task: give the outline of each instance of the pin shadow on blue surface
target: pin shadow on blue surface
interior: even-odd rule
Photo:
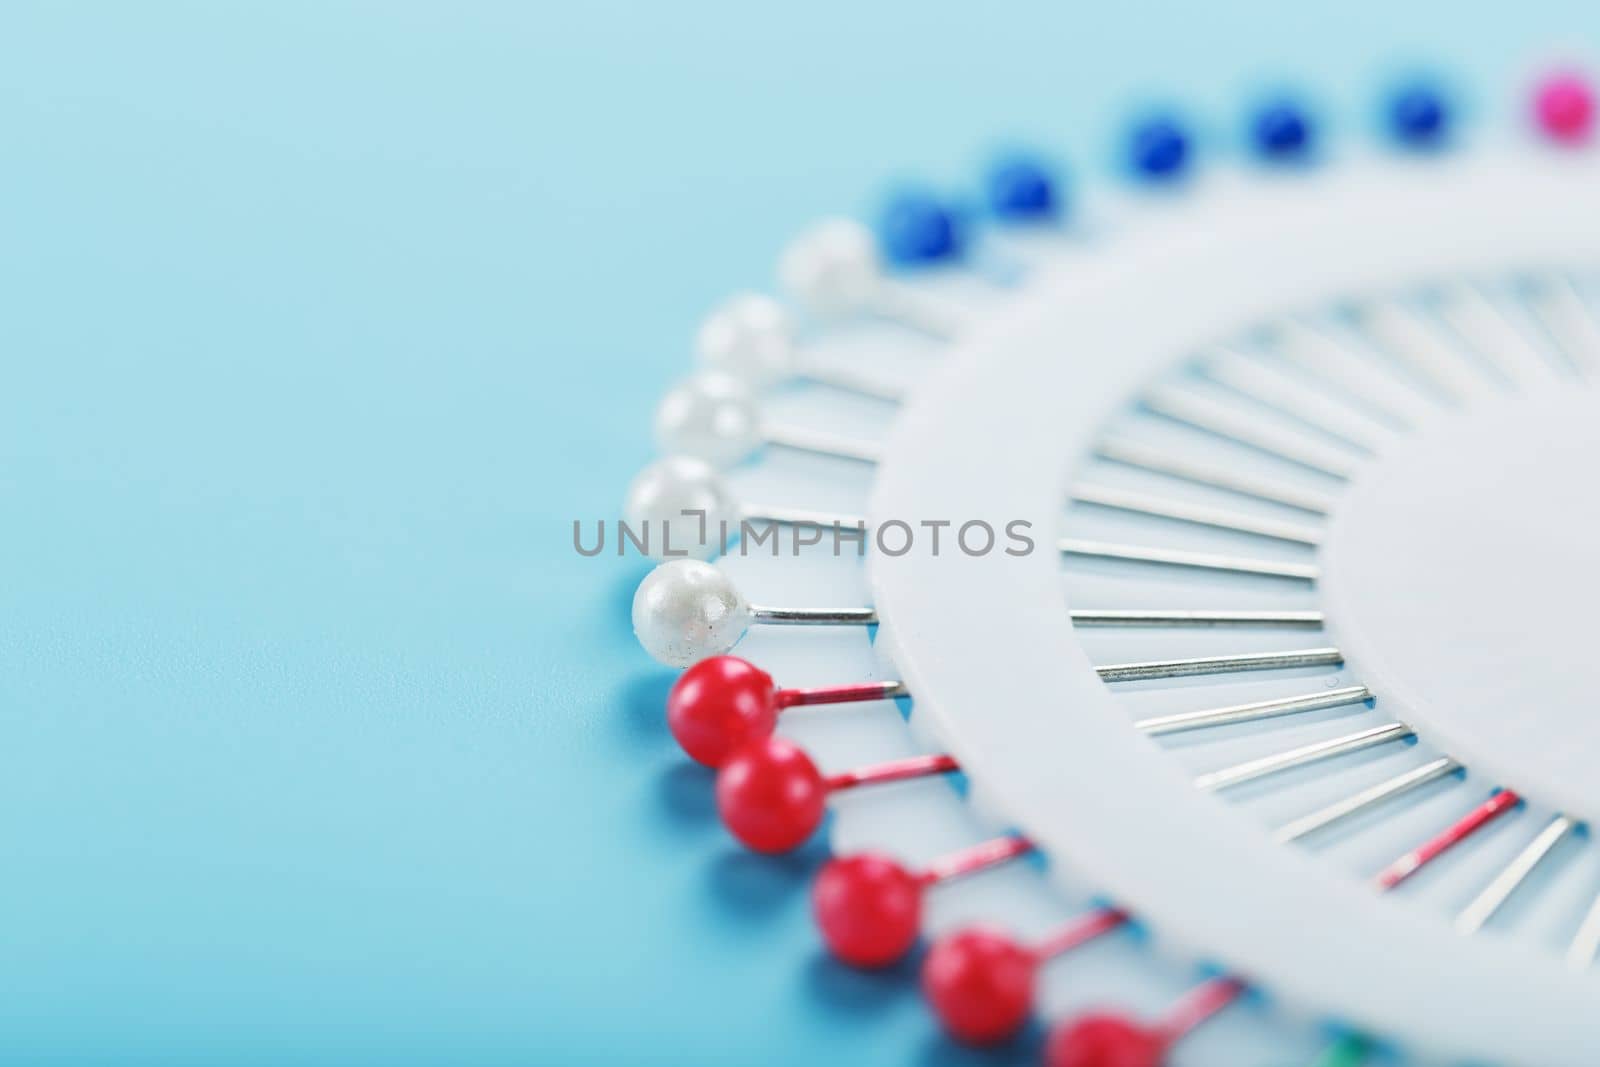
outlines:
[[[626,747],[659,750],[671,743],[666,718],[666,701],[672,686],[679,676],[678,672],[667,669],[647,669],[629,677],[617,686],[616,694],[606,712],[616,725],[619,738]]]
[[[725,909],[729,920],[749,925],[770,921],[808,904],[810,884],[816,872],[829,857],[825,834],[819,833],[798,850],[775,855],[765,855],[749,851],[730,842],[729,848],[711,861],[708,872],[708,886],[715,904]]]

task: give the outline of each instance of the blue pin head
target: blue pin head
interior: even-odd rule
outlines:
[[[1184,127],[1174,118],[1168,115],[1156,115],[1136,123],[1131,129],[1127,144],[1127,161],[1135,176],[1152,181],[1171,181],[1183,176],[1187,171],[1190,155],[1190,138]]]
[[[1415,148],[1433,148],[1442,143],[1448,135],[1450,115],[1448,103],[1442,91],[1432,83],[1420,80],[1405,84],[1392,93],[1387,104],[1386,118],[1390,133],[1402,145]]]
[[[892,264],[911,267],[934,264],[956,258],[962,253],[964,240],[962,221],[955,210],[936,197],[922,191],[902,191],[888,200],[878,219],[878,239],[884,257]]]
[[[1264,159],[1271,162],[1296,162],[1305,159],[1311,152],[1313,141],[1313,126],[1307,111],[1295,101],[1285,98],[1267,103],[1254,113],[1250,125],[1250,139],[1255,150]]]
[[[1003,221],[1024,223],[1047,221],[1055,218],[1061,207],[1057,183],[1049,167],[1037,158],[1023,154],[1009,154],[996,160],[987,171],[985,182],[986,201],[992,214]]]

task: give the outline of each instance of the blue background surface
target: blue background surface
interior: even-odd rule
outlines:
[[[1244,100],[1289,76],[1312,92],[1334,136],[1364,136],[1373,92],[1389,74],[1429,60],[1472,95],[1478,122],[1494,122],[1540,57],[1581,50],[1600,25],[1594,4],[1336,4],[1321,12],[1275,2],[1137,7],[804,4],[8,4],[0,23],[0,493],[0,917],[0,1061],[35,1063],[843,1063],[965,1060],[938,1040],[904,977],[856,977],[819,959],[800,877],[816,855],[769,863],[738,855],[713,821],[704,776],[677,757],[659,715],[667,678],[635,648],[624,616],[638,564],[573,556],[570,520],[613,515],[626,482],[650,454],[648,416],[663,386],[686,369],[695,320],[725,292],[769,283],[774,252],[802,223],[824,212],[871,209],[873,194],[903,176],[962,186],[991,147],[1017,137],[1060,153],[1084,181],[1106,178],[1112,134],[1133,106],[1170,98],[1209,123],[1208,152],[1229,152]]]

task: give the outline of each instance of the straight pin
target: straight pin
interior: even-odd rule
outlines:
[[[885,855],[871,852],[835,857],[821,869],[812,887],[812,911],[828,948],[840,960],[859,967],[883,967],[903,957],[915,943],[920,932],[923,893],[934,886],[996,867],[1031,852],[1034,845],[1024,837],[1006,834],[942,856],[916,871]]]
[[[1393,741],[1414,737],[1414,731],[1404,723],[1394,722],[1323,741],[1301,746],[1276,754],[1248,761],[1214,772],[1198,776],[1193,783],[1201,791],[1213,791],[1229,788],[1304,766],[1360,751]]]
[[[899,403],[905,391],[899,386],[849,368],[819,365],[806,357],[788,310],[772,297],[756,293],[743,293],[729,298],[709,313],[695,335],[696,358],[703,369],[737,378],[754,393],[785,380],[806,381],[880,400]]]
[[[790,851],[802,845],[821,824],[825,816],[827,798],[834,793],[949,774],[960,769],[955,759],[947,754],[919,755],[855,768],[825,776],[804,749],[783,738],[770,736],[744,745],[724,761],[717,776],[715,794],[720,819],[738,841],[755,851],[770,854]]]
[[[1205,981],[1185,995],[1169,1009],[1156,1028],[1168,1046],[1185,1036],[1238,998],[1246,987],[1241,980],[1226,976],[1219,976]]]
[[[1581,376],[1587,376],[1600,366],[1600,326],[1569,276],[1563,273],[1551,273],[1535,280],[1529,303],[1575,371]]]
[[[1378,300],[1363,305],[1356,312],[1359,321],[1383,351],[1413,371],[1455,406],[1490,390],[1490,382],[1480,373],[1475,373],[1461,351],[1452,345],[1413,310],[1393,300]]]
[[[1267,577],[1284,578],[1315,582],[1321,573],[1316,565],[1242,558],[1218,554],[1119,544],[1068,538],[1058,542],[1058,551],[1071,556],[1153,564]]]
[[[1403,854],[1376,875],[1373,883],[1382,890],[1392,889],[1413,875],[1423,867],[1517,805],[1521,798],[1509,791],[1501,791],[1491,796],[1467,814],[1423,844]]]
[[[1425,396],[1376,364],[1352,352],[1349,347],[1322,331],[1300,321],[1289,320],[1278,324],[1270,340],[1272,347],[1290,361],[1314,376],[1334,386],[1385,422],[1400,430],[1410,429],[1429,414],[1434,405]]]
[[[1499,307],[1476,285],[1463,282],[1448,287],[1440,295],[1437,305],[1438,314],[1474,351],[1487,360],[1513,385],[1552,379],[1554,370],[1549,361]]]
[[[1389,891],[1515,805],[1515,798],[1509,794],[1496,794],[1430,840],[1401,856],[1377,876],[1374,883],[1380,892]],[[1372,1048],[1369,1041],[1357,1034],[1346,1034],[1327,1048],[1318,1058],[1313,1067],[1356,1067],[1364,1061]]]
[[[1386,780],[1284,825],[1275,832],[1274,838],[1278,843],[1285,844],[1304,838],[1460,770],[1460,764],[1448,757],[1441,757],[1419,767]]]
[[[812,315],[823,320],[867,316],[894,322],[940,341],[952,341],[966,326],[966,315],[946,301],[937,300],[886,275],[877,242],[869,230],[854,220],[837,218],[820,221],[794,239],[781,255],[777,271],[783,289]]]
[[[898,404],[904,401],[907,390],[892,383],[842,367],[827,366],[811,363],[799,368],[797,375],[800,379],[885,402]]]
[[[929,1003],[948,1033],[971,1045],[991,1045],[1012,1037],[1025,1025],[1034,1005],[1038,968],[1044,963],[1123,927],[1129,917],[1119,909],[1100,907],[1078,915],[1036,941],[1021,941],[987,925],[967,926],[940,937],[931,948],[922,967],[922,985]],[[1020,982],[1019,971],[1027,975]]]
[[[878,680],[805,688],[779,688],[771,675],[744,659],[720,654],[695,663],[673,683],[666,702],[666,718],[670,731],[686,754],[704,765],[720,768],[740,749],[770,740],[781,714],[794,707],[884,701],[909,695],[902,681]]]
[[[1074,625],[1088,627],[1142,627],[1147,626],[1189,628],[1243,627],[1270,627],[1320,629],[1324,624],[1323,612],[1316,611],[1191,610],[1074,610],[1069,613]]]
[[[1558,843],[1577,827],[1576,821],[1565,815],[1557,815],[1482,891],[1457,917],[1454,928],[1460,933],[1470,935],[1479,931],[1503,906]]]
[[[1119,1062],[1136,1063],[1153,1067],[1163,1062],[1172,1045],[1240,997],[1247,987],[1241,979],[1223,975],[1205,980],[1182,996],[1159,1021],[1149,1025],[1127,1016],[1110,1013],[1096,1013],[1054,1026],[1048,1040],[1046,1059],[1048,1063],[1102,1063],[1100,1050],[1111,1046],[1123,1057]],[[1358,1035],[1348,1034],[1325,1049],[1314,1067],[1354,1067],[1365,1059],[1371,1045]],[[1450,840],[1441,847],[1422,846],[1426,853],[1406,874],[1412,873],[1482,826],[1487,818],[1469,825],[1465,819],[1440,837],[1450,836]],[[1392,888],[1400,879],[1377,883],[1381,892]]]
[[[1334,499],[1328,494],[1238,472],[1225,467],[1192,460],[1187,457],[1126,440],[1106,440],[1097,445],[1096,453],[1101,459],[1192,483],[1318,515],[1330,513]]]
[[[1600,895],[1595,901],[1585,916],[1566,954],[1566,963],[1569,968],[1576,971],[1586,971],[1591,968],[1600,950]]]
[[[714,372],[693,376],[668,391],[657,408],[654,431],[662,453],[671,456],[690,456],[722,469],[745,460],[763,446],[780,447],[848,461],[875,464],[882,453],[879,445],[809,428],[774,425],[763,418],[757,398],[746,382],[727,374]]]
[[[877,614],[871,606],[800,608],[752,605],[723,570],[697,559],[675,559],[658,565],[646,576],[635,593],[632,606],[632,621],[635,634],[646,651],[662,663],[680,668],[731,651],[755,624],[813,626],[877,624]]]
[[[762,437],[767,445],[866,464],[877,464],[881,458],[881,451],[878,446],[826,432],[800,427],[781,427],[762,423]]]
[[[1357,685],[1299,696],[1241,704],[1212,709],[1147,718],[1135,722],[1134,727],[1152,737],[1210,727],[1248,722],[1364,702],[1373,696],[1366,686]]]
[[[657,559],[688,556],[703,559],[726,553],[734,538],[744,534],[744,523],[816,528],[819,537],[810,544],[821,544],[821,531],[832,528],[836,548],[847,535],[861,545],[865,545],[866,525],[863,516],[809,509],[747,503],[738,498],[717,469],[701,458],[678,454],[658,459],[640,472],[630,484],[624,506],[625,521],[644,541],[644,550]],[[797,530],[794,539],[796,551],[802,543]],[[776,552],[777,535],[772,534]]]
[[[1247,987],[1239,978],[1220,976],[1205,980],[1184,994],[1156,1021],[1147,1023],[1121,1013],[1097,1012],[1061,1022],[1052,1029],[1047,1042],[1045,1060],[1046,1064],[1099,1065],[1121,1064],[1160,1067],[1172,1046],[1239,998]]]
[[[878,621],[875,609],[868,607],[834,608],[781,608],[751,605],[749,609],[752,623],[771,625],[800,626],[862,625],[876,625]]]
[[[1363,415],[1355,408],[1334,400],[1291,376],[1278,365],[1261,362],[1229,349],[1218,349],[1202,362],[1202,368],[1207,377],[1228,389],[1267,408],[1280,411],[1360,452],[1373,456],[1393,433],[1388,427]]]
[[[1289,669],[1318,666],[1336,666],[1343,663],[1342,653],[1335,647],[1323,647],[1301,650],[1124,663],[1095,667],[1099,676],[1106,682],[1142,680],[1279,669]]]
[[[675,559],[658,565],[641,583],[634,596],[632,617],[635,633],[646,650],[662,663],[680,668],[731,651],[754,625],[822,626],[878,624],[878,615],[872,606],[801,608],[751,604],[723,570],[697,559]],[[1092,626],[1265,626],[1320,627],[1321,614],[1306,612],[1113,611],[1087,610],[1071,612],[1074,623]]]
[[[864,531],[867,525],[863,516],[799,508],[754,504],[740,507],[741,519],[757,524],[761,522],[787,526],[811,526],[826,529],[834,528]]]
[[[1321,532],[1308,526],[1287,522],[1260,518],[1235,512],[1169,499],[1134,491],[1094,485],[1079,485],[1072,491],[1072,499],[1077,502],[1117,510],[1316,547],[1321,541]]]
[[[1163,417],[1339,480],[1347,480],[1358,466],[1354,460],[1334,449],[1275,428],[1256,423],[1223,405],[1202,397],[1184,395],[1168,387],[1146,395],[1141,402],[1146,409]]]

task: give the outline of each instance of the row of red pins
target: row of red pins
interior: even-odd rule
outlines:
[[[822,825],[827,797],[836,792],[958,772],[958,761],[946,754],[916,756],[825,775],[801,748],[773,733],[781,712],[799,706],[883,700],[905,695],[899,683],[874,682],[804,689],[778,687],[768,673],[738,657],[717,656],[690,667],[672,687],[666,713],[673,736],[690,757],[718,770],[715,788],[719,816],[735,838],[754,851],[779,854],[799,847]],[[1037,973],[1042,965],[1133,922],[1121,908],[1094,907],[1038,940],[1027,944],[996,928],[974,925],[942,936],[930,948],[922,965],[921,986],[936,1017],[955,1039],[978,1046],[1002,1042],[1016,1035],[1032,1017]],[[947,882],[998,866],[1034,851],[1028,838],[1008,833],[950,854],[915,870],[882,853],[868,852],[834,857],[819,870],[812,888],[813,911],[826,946],[842,962],[861,968],[885,967],[902,959],[920,939],[923,894]],[[1202,981],[1153,1022],[1107,1011],[1064,1020],[1052,1028],[1046,1047],[1047,1067],[1158,1067],[1178,1040],[1246,993],[1246,981],[1221,975]],[[1497,790],[1470,812],[1378,872],[1372,881],[1381,890],[1390,890],[1521,802],[1515,793]]]

